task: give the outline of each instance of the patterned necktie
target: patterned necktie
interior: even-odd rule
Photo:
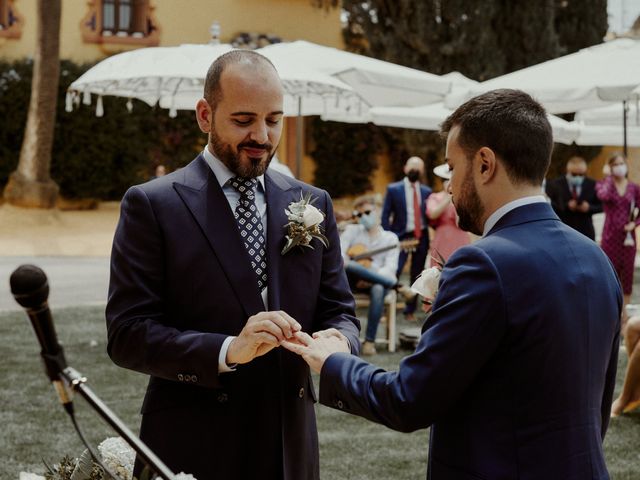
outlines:
[[[420,239],[422,234],[420,204],[418,195],[417,190],[417,183],[412,184],[413,196],[413,203],[414,225],[414,236],[416,239]]]
[[[258,287],[260,292],[267,286],[267,271],[265,241],[263,226],[255,201],[255,189],[258,181],[254,178],[248,178],[236,177],[229,180],[229,184],[240,193],[240,197],[236,206],[234,214],[239,230],[244,242],[245,247],[250,257],[252,268],[256,274]]]

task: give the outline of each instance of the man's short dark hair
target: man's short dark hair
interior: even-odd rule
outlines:
[[[266,57],[252,50],[233,50],[218,57],[209,68],[206,76],[204,88],[204,97],[211,107],[215,110],[216,106],[222,99],[222,91],[220,83],[220,79],[223,72],[227,66],[235,64],[244,63],[257,66],[262,65],[269,65],[276,70],[271,61]]]
[[[541,184],[549,166],[553,143],[552,130],[543,107],[529,95],[522,91],[509,89],[498,89],[476,96],[462,105],[443,122],[440,132],[446,137],[454,126],[459,126],[458,142],[469,159],[482,147],[489,147],[503,162],[508,176],[515,183]]]

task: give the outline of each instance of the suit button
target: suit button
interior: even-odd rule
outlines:
[[[226,403],[228,400],[228,396],[226,393],[222,393],[218,395],[217,399],[219,403]]]
[[[298,393],[299,398],[303,398],[305,392],[303,387],[301,387]]]
[[[343,403],[341,400],[338,400],[336,404],[336,405],[338,409],[342,409],[344,408],[344,404]]]
[[[192,375],[191,377],[191,381],[195,383],[199,380],[198,379],[196,375]]]
[[[178,374],[177,377],[179,381],[184,381],[184,377],[183,374]]]

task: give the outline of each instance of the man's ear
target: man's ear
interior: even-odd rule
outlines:
[[[482,147],[477,151],[476,156],[476,160],[479,164],[480,178],[482,183],[486,183],[494,177],[496,173],[497,163],[497,159],[493,150],[487,147]]]
[[[211,108],[207,101],[203,97],[196,103],[196,116],[197,122],[201,131],[205,133],[210,133],[213,121],[213,113]]]

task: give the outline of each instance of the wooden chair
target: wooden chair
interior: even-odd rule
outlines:
[[[397,292],[392,289],[385,295],[384,304],[383,317],[380,322],[386,324],[386,335],[384,340],[376,340],[376,342],[380,342],[387,343],[389,352],[395,352],[396,350],[397,335],[396,330],[396,312],[398,307],[397,300]],[[357,307],[368,308],[370,301],[368,294],[362,293],[354,293],[354,297]]]

